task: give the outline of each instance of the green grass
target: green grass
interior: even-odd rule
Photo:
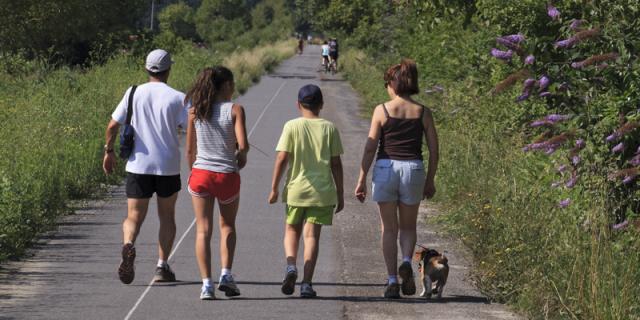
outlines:
[[[440,140],[441,160],[436,180],[438,192],[436,200],[444,211],[444,215],[428,223],[439,223],[461,238],[474,254],[473,276],[482,291],[496,301],[508,303],[530,319],[640,319],[640,241],[637,230],[614,232],[609,230],[609,215],[604,207],[607,194],[604,190],[596,196],[586,196],[579,186],[570,191],[550,188],[551,183],[559,178],[547,158],[536,154],[525,154],[520,149],[525,143],[516,118],[521,111],[514,107],[511,95],[492,97],[481,91],[473,80],[443,82],[445,93],[431,95],[421,94],[416,98],[433,108]],[[383,66],[378,66],[362,52],[352,51],[343,55],[343,66],[348,78],[369,109],[388,98],[382,87]],[[558,201],[570,196],[575,200],[569,208],[562,209],[557,206]],[[601,181],[583,181],[591,185],[606,185]]]
[[[102,172],[102,146],[104,142],[104,130],[112,112],[129,85],[146,82],[146,74],[143,69],[143,58],[122,55],[114,58],[104,65],[85,70],[65,68],[54,70],[34,62],[17,77],[0,73],[0,140],[4,146],[0,151],[0,261],[21,256],[38,233],[53,228],[59,215],[71,212],[69,200],[90,197],[103,190],[106,184],[120,183],[124,163],[119,162],[119,174],[108,179]],[[221,55],[189,47],[174,56],[175,63],[168,84],[179,90],[185,91],[191,84],[200,68],[222,63]],[[242,93],[263,73],[294,53],[291,41],[287,40],[268,46],[267,50],[252,49],[253,57],[262,63],[262,68],[241,68],[245,62],[238,61],[232,66],[236,79],[250,79],[237,82],[237,90]]]

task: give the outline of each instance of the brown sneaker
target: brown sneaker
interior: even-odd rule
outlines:
[[[122,260],[119,267],[118,272],[119,278],[122,283],[126,284],[130,284],[134,279],[135,274],[134,269],[134,262],[136,255],[134,244],[128,243],[122,246]]]
[[[398,283],[389,284],[388,281],[386,287],[385,285],[384,298],[389,299],[399,299],[400,297],[400,287]]]
[[[404,261],[399,268],[399,275],[402,280],[402,284],[401,287],[403,295],[414,295],[416,292],[416,287],[412,267],[410,262]]]
[[[156,282],[175,282],[176,278],[174,272],[170,269],[169,265],[166,264],[162,267],[157,267],[155,273],[154,279],[152,279]]]

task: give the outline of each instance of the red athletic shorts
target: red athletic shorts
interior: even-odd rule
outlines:
[[[221,204],[228,204],[239,198],[241,180],[239,173],[220,173],[201,169],[193,168],[188,183],[188,190],[193,196],[202,197],[216,197]]]

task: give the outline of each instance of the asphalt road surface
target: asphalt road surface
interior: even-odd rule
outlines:
[[[189,173],[184,160],[182,172],[183,187],[177,203],[177,237],[169,262],[179,281],[175,283],[151,284],[157,258],[157,218],[154,200],[137,242],[136,277],[131,285],[120,284],[117,275],[121,246],[121,223],[126,213],[126,202],[123,187],[114,188],[103,200],[93,201],[62,221],[57,231],[42,238],[30,256],[21,261],[4,264],[0,272],[0,319],[327,319],[516,319],[503,305],[491,303],[476,290],[466,278],[467,266],[464,251],[456,241],[438,234],[423,222],[417,241],[448,252],[451,271],[443,299],[427,301],[416,296],[392,301],[381,299],[386,275],[380,247],[379,224],[375,202],[361,204],[352,197],[360,159],[368,128],[368,121],[360,116],[359,99],[349,84],[337,76],[319,73],[320,49],[311,45],[305,52],[286,61],[236,101],[246,108],[250,143],[254,146],[247,167],[241,172],[242,184],[240,208],[237,222],[238,242],[233,272],[243,295],[229,300],[220,292],[215,293],[219,300],[199,301],[201,283],[194,253],[194,218],[190,197],[185,188]],[[321,115],[335,123],[340,130],[346,152],[344,156],[346,201],[345,210],[337,215],[333,226],[323,229],[314,286],[320,297],[311,300],[298,298],[299,286],[293,296],[285,296],[279,292],[285,266],[283,247],[284,209],[283,204],[267,205],[275,153],[274,149],[285,121],[299,116],[295,105],[298,89],[309,82],[319,85],[324,92],[325,106]],[[212,248],[214,278],[219,277],[218,239],[216,225]],[[433,212],[426,203],[420,219]]]

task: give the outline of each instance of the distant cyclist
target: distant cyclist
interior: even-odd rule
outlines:
[[[338,68],[338,55],[339,57],[338,50],[338,43],[336,38],[332,38],[328,43],[329,47],[329,55],[333,64],[335,64],[335,70],[339,69]]]
[[[303,52],[304,45],[304,41],[302,36],[300,36],[298,42],[298,54],[300,54],[300,56]]]
[[[329,64],[329,53],[330,49],[329,46],[328,41],[324,41],[323,45],[321,46],[322,50],[322,66],[326,68],[328,68]]]

